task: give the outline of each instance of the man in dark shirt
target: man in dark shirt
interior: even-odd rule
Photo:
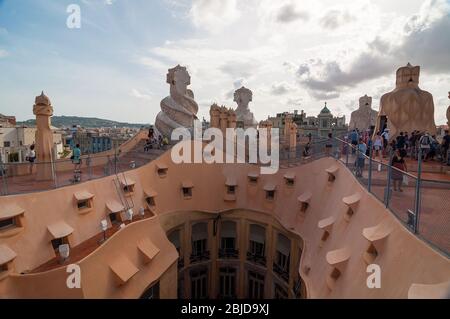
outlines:
[[[450,137],[449,132],[450,131],[446,130],[442,142],[441,146],[442,148],[442,154],[443,162],[447,162],[447,165],[450,165],[448,152],[450,145]]]
[[[397,149],[400,149],[401,150],[405,148],[405,137],[403,131],[402,133],[401,131],[399,136],[397,136]]]

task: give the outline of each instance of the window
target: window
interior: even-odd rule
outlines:
[[[235,194],[235,188],[237,187],[233,186],[227,186],[227,193],[230,194]]]
[[[263,299],[264,297],[264,275],[252,271],[248,271],[248,298],[251,299]]]
[[[160,297],[160,286],[158,281],[157,283],[153,285],[144,292],[140,299],[159,299]]]
[[[4,230],[9,228],[13,228],[16,227],[16,219],[14,216],[13,218],[9,218],[1,220],[0,221],[0,230]]]
[[[266,199],[271,200],[273,200],[275,196],[275,190],[267,190],[266,193]]]
[[[167,165],[160,163],[158,164],[156,164],[156,169],[158,176],[162,178],[166,176],[168,171],[168,169]]]
[[[4,147],[10,147],[11,145],[10,141],[4,141]]]
[[[235,248],[235,238],[227,237],[222,237],[221,240],[221,249],[226,250],[234,250]]]
[[[258,180],[258,177],[256,176],[248,176],[249,183],[254,184],[256,184]]]
[[[110,212],[109,217],[111,224],[116,224],[121,222],[120,217],[120,213],[111,213]]]
[[[5,264],[1,264],[0,267],[0,273],[5,272],[7,272],[9,270],[8,263],[3,263]]]
[[[275,259],[274,268],[274,272],[278,274],[281,278],[288,282],[289,279],[289,274],[290,252],[290,239],[285,236],[281,234],[278,234]]]
[[[192,226],[192,247],[191,262],[196,262],[210,259],[209,258],[209,252],[207,249],[207,240],[208,236],[207,223],[203,222],[196,224]]]
[[[78,209],[86,209],[91,208],[90,201],[91,200],[80,200],[82,201],[78,201],[77,204]]]
[[[236,297],[236,269],[231,267],[224,267],[219,269],[220,274],[219,277],[219,298],[224,299],[235,299]]]
[[[150,206],[152,207],[155,206],[155,198],[153,197],[146,197],[146,203]]]
[[[124,185],[123,188],[123,192],[126,194],[132,194],[134,191],[134,185]]]
[[[182,188],[183,194],[183,195],[185,198],[189,198],[192,197],[192,188],[188,187],[184,187]]]
[[[208,272],[207,268],[203,268],[199,269],[193,270],[190,272],[191,282],[191,298],[194,299],[204,299],[208,298]]]
[[[200,239],[202,240],[197,240],[193,241],[193,248],[192,246],[193,255],[201,255],[206,251],[206,247],[207,241],[206,239]]]
[[[233,221],[221,221],[221,237],[219,253],[219,258],[238,258],[238,251],[236,248],[236,223]]]
[[[293,186],[295,183],[295,179],[292,177],[286,177],[285,179],[287,187],[288,186]]]
[[[60,237],[62,238],[58,238],[54,239],[51,241],[53,249],[56,251],[59,251],[59,246],[64,244],[68,244],[69,243],[67,237]]]
[[[265,228],[255,224],[250,225],[249,250],[247,253],[247,260],[254,262],[261,265],[265,266],[266,262],[265,253]]]

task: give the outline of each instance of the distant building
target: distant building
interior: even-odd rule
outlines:
[[[32,127],[0,127],[0,157],[4,163],[15,162],[24,162],[27,154],[31,145],[35,143],[36,128]],[[56,156],[58,158],[63,151],[62,134],[53,129],[53,138]]]
[[[79,143],[82,154],[93,154],[117,148],[126,141],[130,139],[139,129],[123,128],[110,128],[90,129],[86,129],[79,127],[74,127],[69,130],[70,133],[65,137],[65,143],[72,149]]]
[[[2,114],[0,114],[0,128],[15,127],[16,123],[16,119],[15,116],[6,116]]]
[[[328,108],[326,104],[317,117],[311,116],[306,116],[306,113],[302,110],[300,114],[296,109],[293,113],[286,112],[277,114],[276,117],[269,117],[268,119],[272,124],[274,128],[278,128],[283,132],[284,130],[285,118],[289,116],[297,126],[298,134],[301,136],[306,136],[310,134],[314,137],[318,137],[322,138],[327,137],[328,133],[332,132],[334,136],[343,134],[347,132],[348,127],[345,122],[345,116],[339,117],[334,117]]]

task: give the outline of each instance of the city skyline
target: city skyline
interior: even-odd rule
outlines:
[[[235,108],[232,92],[244,84],[254,92],[250,108],[258,121],[283,111],[303,110],[309,115],[317,115],[326,100],[334,115],[345,115],[349,121],[351,111],[357,108],[359,96],[373,96],[373,109],[378,109],[380,96],[394,89],[396,69],[409,63],[421,66],[420,87],[434,95],[436,125],[444,124],[448,98],[450,41],[444,32],[450,24],[448,1],[385,1],[353,3],[344,1],[337,5],[330,1],[321,1],[314,4],[283,1],[272,3],[265,1],[200,1],[172,0],[130,3],[122,1],[62,1],[50,4],[44,1],[16,2],[2,0],[0,5],[0,79],[2,98],[1,113],[16,116],[19,121],[33,118],[32,109],[34,97],[44,90],[52,101],[56,115],[76,115],[139,123],[152,123],[160,108],[160,101],[168,94],[169,88],[164,80],[168,69],[178,64],[186,65],[191,75],[191,88],[199,105],[199,118],[208,118],[209,106],[215,102]],[[81,11],[81,29],[67,29],[67,5],[79,4]]]

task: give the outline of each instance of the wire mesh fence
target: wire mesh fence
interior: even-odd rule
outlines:
[[[302,165],[323,157],[333,157],[345,165],[358,181],[362,185],[391,211],[407,228],[432,245],[447,255],[450,255],[450,181],[431,180],[422,178],[421,158],[420,154],[410,173],[391,165],[392,153],[387,155],[387,160],[378,154],[357,145],[353,145],[342,139],[336,138],[330,144],[330,140],[317,140],[310,143],[297,144],[295,148],[281,147],[279,152],[280,167],[289,167]],[[115,154],[104,156],[84,156],[79,164],[71,160],[59,160],[52,163],[0,163],[1,194],[6,195],[42,191],[83,182],[107,176],[115,175],[145,165],[167,150],[170,146],[160,149],[141,150],[139,146],[123,154]]]
[[[425,180],[420,180],[420,212],[417,225],[417,231],[418,235],[444,252],[449,254],[450,250],[450,224],[449,220],[450,210],[450,186],[448,182]]]

